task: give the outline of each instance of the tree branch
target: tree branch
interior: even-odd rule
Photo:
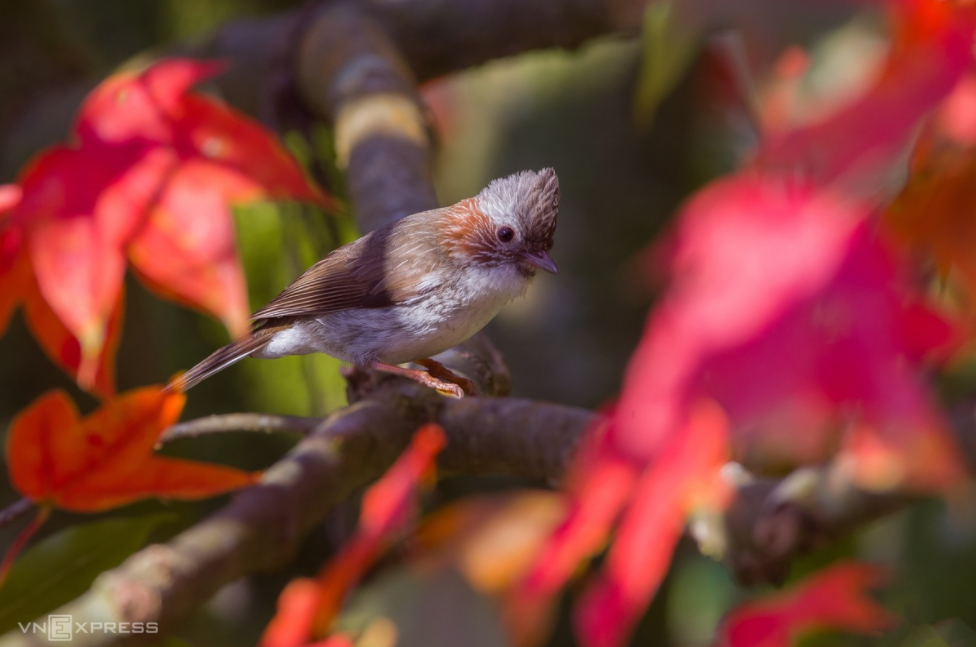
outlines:
[[[299,91],[312,111],[334,124],[337,164],[345,173],[361,231],[368,231],[408,215],[439,207],[432,183],[432,137],[412,74],[384,29],[360,8],[350,3],[330,3],[305,32],[298,50],[296,77]]]
[[[332,507],[381,475],[405,448],[415,429],[430,419],[444,425],[449,448],[440,459],[444,473],[472,475],[501,472],[542,479],[560,471],[563,448],[574,445],[592,414],[570,407],[502,398],[474,398],[451,402],[418,385],[393,378],[381,384],[373,399],[361,401],[325,419],[312,433],[266,472],[260,483],[235,495],[228,506],[162,545],[152,545],[133,555],[122,565],[101,575],[86,594],[54,612],[109,622],[158,622],[162,632],[207,601],[219,588],[247,574],[279,568],[293,556],[305,534],[325,517]],[[124,645],[146,640],[147,636],[95,633],[75,635],[75,645]],[[45,636],[14,633],[0,639],[2,646],[46,644]]]
[[[441,476],[503,474],[555,482],[562,477],[574,448],[595,419],[594,413],[570,407],[509,398],[470,398],[459,401],[447,400],[418,385],[396,378],[364,374],[376,390],[367,398],[365,382],[354,387],[364,399],[318,422],[313,432],[265,474],[260,484],[237,494],[228,506],[163,545],[148,546],[118,567],[101,575],[87,594],[54,612],[109,622],[158,622],[164,632],[221,588],[246,574],[280,568],[295,552],[305,534],[337,504],[380,476],[404,449],[416,428],[428,420],[444,426],[449,444],[438,460]],[[704,533],[692,523],[692,533],[707,552],[725,560],[746,583],[781,581],[795,557],[913,501],[904,495],[871,495],[851,487],[835,465],[800,469],[783,480],[737,478],[736,497],[717,528]],[[125,645],[139,643],[140,636],[99,633],[75,636],[75,645]],[[0,638],[0,647],[47,644],[43,637],[16,633]],[[233,421],[250,421],[249,415],[205,418],[223,428]]]
[[[234,20],[224,25],[211,39],[182,48],[181,52],[196,56],[227,59],[232,63],[228,72],[218,81],[226,97],[237,107],[268,118],[272,110],[267,97],[276,95],[293,81],[292,62],[282,45],[299,38],[304,52],[329,50],[329,42],[309,43],[305,26],[317,23],[316,12],[345,11],[352,6],[384,28],[387,35],[380,40],[392,41],[414,80],[421,82],[483,64],[489,61],[534,50],[558,48],[574,49],[596,38],[613,34],[634,35],[640,30],[646,0],[433,0],[413,0],[409,2],[391,2],[387,0],[323,0],[310,9],[296,10],[271,18]],[[315,38],[331,36],[330,30],[321,30]]]
[[[321,418],[252,413],[235,413],[222,415],[214,415],[174,425],[165,431],[157,443],[157,448],[165,443],[184,438],[194,438],[205,435],[236,432],[251,432],[266,433],[287,432],[306,435],[321,422]]]

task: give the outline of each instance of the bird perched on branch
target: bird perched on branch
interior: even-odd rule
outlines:
[[[328,254],[252,316],[252,333],[220,349],[169,384],[169,388],[183,391],[246,357],[276,358],[320,352],[353,364],[403,375],[457,398],[473,391],[470,383],[429,358],[468,339],[484,327],[506,303],[524,294],[538,269],[555,274],[559,270],[547,252],[552,248],[559,202],[558,179],[553,169],[547,168],[537,172],[525,171],[492,182],[479,194],[450,206],[414,214],[374,231]],[[425,367],[427,371],[398,367],[409,361]]]

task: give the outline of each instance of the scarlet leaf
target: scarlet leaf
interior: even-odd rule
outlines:
[[[24,316],[35,339],[50,359],[67,373],[76,377],[80,385],[103,398],[111,398],[115,393],[115,355],[121,336],[124,301],[121,294],[106,324],[105,341],[95,356],[85,357],[79,340],[75,338],[40,294],[25,262],[23,309]]]
[[[129,259],[141,278],[159,295],[219,316],[233,335],[243,334],[248,328],[248,308],[245,283],[236,249],[233,223],[228,214],[224,192],[238,179],[221,170],[196,160],[188,160],[172,173],[161,193],[159,201],[150,212],[147,224],[134,238],[128,249]],[[180,259],[178,263],[171,262],[175,258]]]
[[[713,184],[687,206],[677,232],[671,271],[675,278],[628,369],[628,385],[619,405],[635,423],[615,428],[620,451],[632,456],[652,456],[673,426],[681,424],[689,402],[702,398],[714,399],[729,413],[734,430],[751,430],[738,438],[739,448],[761,448],[775,459],[802,462],[822,460],[836,441],[837,425],[854,409],[883,443],[894,449],[905,486],[923,489],[954,487],[965,475],[953,445],[922,386],[922,375],[909,369],[926,355],[943,355],[961,340],[957,329],[914,294],[899,259],[883,241],[858,222],[868,215],[864,207],[808,186],[783,184],[779,179],[742,176]],[[862,482],[867,487],[889,487],[893,484]],[[782,437],[781,428],[794,429],[789,438]],[[923,446],[928,449],[925,460],[916,452]]]
[[[174,136],[171,120],[179,117],[182,101],[194,85],[219,73],[223,66],[216,62],[204,62],[185,59],[169,59],[157,63],[144,70],[125,70],[105,80],[86,99],[79,113],[76,125],[76,132],[83,145],[155,145],[172,143]]]
[[[82,359],[81,384],[91,384],[96,366],[95,361],[106,342],[108,322],[120,295],[125,264],[121,249],[97,219],[93,217],[99,201],[100,186],[111,180],[103,161],[94,162],[78,151],[55,147],[39,157],[28,167],[21,180],[23,198],[16,212],[17,225],[22,228],[32,269],[41,295],[74,338],[80,341]]]
[[[580,635],[586,645],[611,646],[623,644],[635,621],[651,599],[667,573],[675,547],[682,534],[688,513],[702,504],[718,509],[725,508],[726,491],[718,478],[719,470],[728,460],[728,423],[720,409],[712,403],[700,403],[694,409],[685,428],[662,450],[659,456],[646,471],[637,487],[598,581],[590,587],[581,602],[576,618]]]
[[[909,180],[886,214],[886,222],[896,234],[913,245],[931,253],[942,272],[959,278],[972,303],[976,297],[976,227],[972,214],[976,204],[976,75],[970,74],[961,82],[920,135],[913,155]]]
[[[5,330],[12,314],[20,300],[24,284],[23,274],[25,270],[20,233],[12,224],[8,214],[19,204],[22,193],[18,185],[0,185],[0,335]]]
[[[315,580],[307,578],[299,578],[288,583],[279,596],[276,615],[267,626],[261,640],[261,647],[301,647],[307,644],[311,635],[316,612],[320,602],[321,595],[320,586]]]
[[[257,475],[230,468],[156,456],[152,452],[160,433],[177,419],[185,401],[185,396],[149,386],[108,401],[91,415],[81,418],[68,396],[59,390],[43,395],[13,420],[7,439],[7,456],[11,480],[21,494],[36,502],[79,512],[96,512],[150,497],[190,499],[205,498],[253,483]]]
[[[83,366],[83,357],[80,343],[65,326],[40,293],[22,242],[23,236],[21,229],[6,213],[19,205],[22,191],[18,185],[0,186],[0,334],[5,329],[11,314],[18,305],[23,304],[29,327],[45,352],[68,373],[77,377],[85,387],[105,397],[114,394],[114,356],[121,330],[121,299],[107,322],[106,341],[100,353]]]
[[[37,334],[48,353],[64,368],[76,372],[80,386],[104,395],[112,392],[111,373],[104,368],[112,359],[126,256],[154,290],[219,317],[236,337],[248,331],[248,309],[244,279],[236,253],[230,203],[258,199],[298,199],[331,207],[331,200],[307,180],[301,168],[263,127],[213,100],[188,93],[193,84],[216,73],[220,65],[179,59],[161,62],[141,72],[125,71],[108,79],[91,93],[81,110],[75,127],[76,143],[73,147],[57,146],[38,156],[20,176],[22,196],[8,225],[0,229],[0,286],[16,286],[0,298],[0,324],[4,324],[15,304],[25,298],[35,321],[46,323]],[[40,297],[23,288],[22,247],[26,252]],[[8,189],[0,204],[9,206],[14,189]]]
[[[128,196],[151,197],[151,201],[138,215],[149,218],[134,234],[128,254],[133,265],[157,293],[219,316],[235,337],[248,330],[248,308],[245,285],[237,257],[229,203],[263,199],[297,199],[332,207],[332,201],[309,182],[299,166],[262,127],[214,100],[186,93],[194,83],[216,73],[218,65],[173,59],[159,63],[141,74],[125,73],[111,80],[86,103],[77,126],[83,143],[95,151],[107,146],[131,153],[130,171],[110,190]]]
[[[879,586],[883,579],[880,569],[869,565],[853,563],[839,563],[813,575],[790,590],[756,601],[742,605],[730,613],[723,623],[718,643],[719,647],[789,647],[805,634],[820,630],[833,630],[857,633],[872,633],[888,628],[893,623],[893,616],[868,597],[868,590]]]
[[[976,27],[976,9],[966,3],[946,2],[939,0],[900,0],[889,3],[893,25],[893,47],[886,63],[876,83],[856,100],[819,122],[782,133],[774,133],[761,147],[757,162],[759,167],[788,169],[792,173],[800,171],[809,178],[824,182],[842,179],[849,183],[860,182],[887,171],[892,161],[909,140],[916,124],[946,96],[971,64],[973,32]],[[859,186],[861,190],[875,188]]]

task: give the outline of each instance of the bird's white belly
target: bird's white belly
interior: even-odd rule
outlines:
[[[255,353],[255,357],[274,358],[290,355],[322,352],[347,362],[363,365],[378,361],[390,364],[398,364],[438,354],[468,339],[484,327],[498,312],[504,304],[525,292],[529,280],[506,267],[468,274],[456,283],[408,303],[382,308],[344,310],[295,323],[291,328],[277,333],[265,348]]]

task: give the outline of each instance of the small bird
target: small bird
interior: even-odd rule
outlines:
[[[555,274],[559,271],[548,252],[553,246],[560,192],[555,170],[548,167],[538,172],[526,171],[493,181],[476,196],[446,207],[414,214],[376,230],[335,250],[310,268],[264,307],[254,313],[252,333],[222,348],[173,381],[168,388],[183,391],[246,357],[273,358],[321,352],[348,363],[403,375],[455,398],[474,391],[471,384],[430,358],[472,337],[498,313],[504,304],[524,294],[538,269]],[[428,371],[398,367],[406,362],[418,363]]]

